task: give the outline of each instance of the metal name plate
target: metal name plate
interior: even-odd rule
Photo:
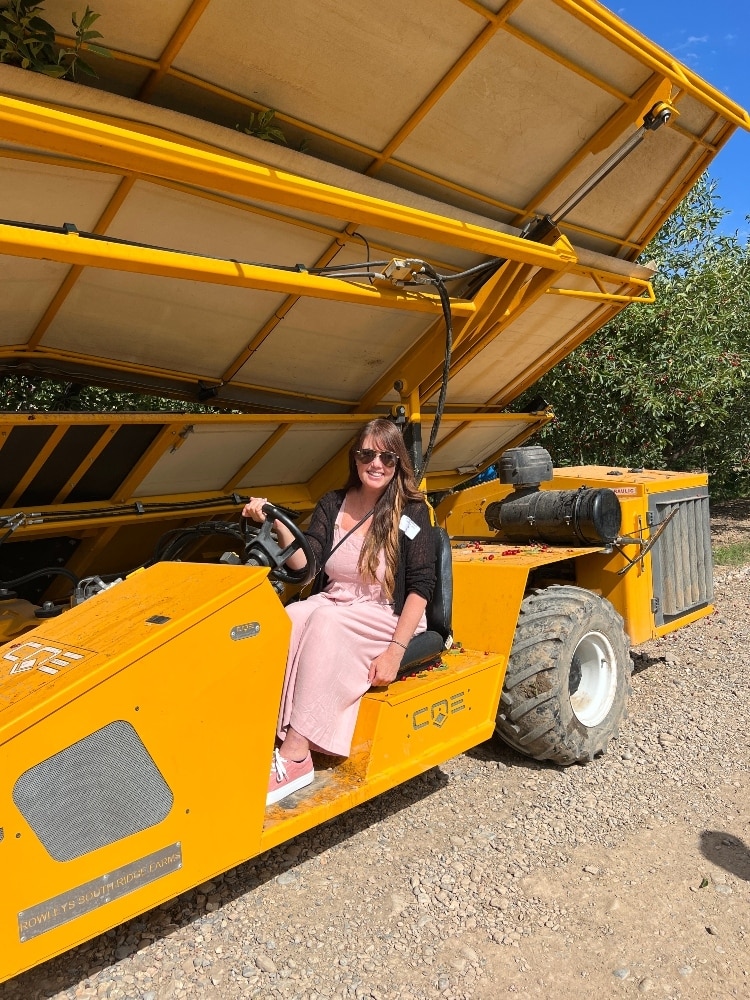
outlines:
[[[179,842],[131,863],[18,913],[18,925],[20,942],[25,942],[125,895],[182,867],[181,845]]]
[[[243,624],[237,625],[232,628],[230,632],[230,638],[234,641],[238,641],[247,638],[254,637],[260,633],[260,622],[251,622]]]

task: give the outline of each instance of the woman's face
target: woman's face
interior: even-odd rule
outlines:
[[[364,487],[380,492],[384,491],[396,473],[397,463],[389,467],[382,461],[381,453],[389,451],[386,447],[375,440],[371,435],[366,435],[360,447],[360,452],[371,451],[375,452],[375,456],[369,461],[362,461],[356,457],[357,470],[360,480]]]

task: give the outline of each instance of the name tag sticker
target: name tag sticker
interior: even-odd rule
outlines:
[[[400,530],[402,530],[410,540],[415,538],[421,529],[411,518],[404,514],[401,519],[399,525]]]

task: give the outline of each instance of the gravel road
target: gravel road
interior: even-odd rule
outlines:
[[[345,815],[1,987],[2,1000],[109,998],[113,1000],[198,1000],[364,998],[376,1000],[490,1000],[508,994],[532,997],[633,996],[643,993],[680,998],[750,997],[750,776],[749,639],[750,567],[716,573],[716,614],[673,635],[636,649],[630,716],[608,754],[586,766],[564,769],[529,761],[501,745],[487,743]]]

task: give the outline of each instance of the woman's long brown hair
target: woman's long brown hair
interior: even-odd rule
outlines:
[[[394,475],[376,505],[371,523],[364,540],[359,558],[358,569],[364,578],[374,582],[377,578],[379,552],[384,552],[385,574],[381,585],[389,598],[393,598],[399,551],[399,526],[404,507],[408,501],[425,501],[424,494],[419,490],[412,464],[400,431],[394,423],[384,418],[376,418],[363,426],[349,451],[349,478],[345,486],[346,490],[360,487],[361,483],[354,453],[361,448],[366,437],[370,436],[379,451],[390,451],[399,456]]]

